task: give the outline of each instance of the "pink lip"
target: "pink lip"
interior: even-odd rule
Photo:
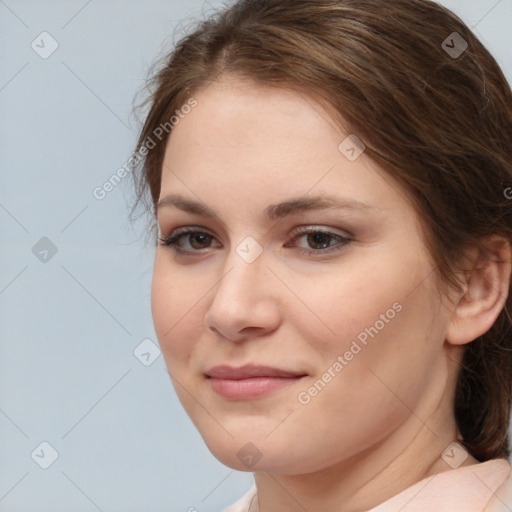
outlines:
[[[209,381],[213,391],[226,398],[235,400],[254,399],[264,396],[296,382],[306,375],[305,373],[296,372],[275,368],[263,366],[247,365],[237,368],[222,365],[213,368],[206,372],[206,376]]]

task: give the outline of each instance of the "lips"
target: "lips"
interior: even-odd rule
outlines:
[[[231,400],[249,400],[263,397],[296,383],[306,376],[306,373],[275,368],[266,366],[248,365],[236,368],[225,365],[213,367],[205,373],[212,390],[226,399]]]
[[[214,367],[205,373],[207,377],[223,379],[237,380],[258,377],[267,377],[292,378],[301,377],[307,374],[303,372],[296,372],[265,366],[247,365],[237,368],[224,365]]]

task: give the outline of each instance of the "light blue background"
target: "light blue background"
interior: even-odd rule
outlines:
[[[146,338],[156,341],[150,314],[150,284],[153,249],[145,244],[144,223],[132,224],[128,218],[128,206],[132,199],[129,175],[100,202],[91,193],[128,160],[139,127],[131,113],[135,94],[142,86],[150,65],[182,35],[188,23],[208,15],[220,1],[122,1],[118,0],[50,1],[0,0],[0,170],[0,311],[1,325],[0,390],[0,512],[85,512],[104,511],[187,512],[192,506],[199,512],[219,512],[252,485],[252,474],[233,471],[219,463],[208,451],[175,397],[162,357],[145,367],[132,352]],[[475,31],[512,79],[512,0],[446,0],[441,2],[461,16]],[[48,59],[42,59],[30,46],[42,31],[48,31],[60,46]],[[45,440],[58,451],[58,459],[47,469],[40,468],[30,455]],[[59,251],[45,263],[36,258],[31,248],[43,237],[48,237]]]

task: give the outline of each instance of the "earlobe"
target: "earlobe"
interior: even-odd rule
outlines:
[[[511,274],[511,244],[505,238],[498,236],[493,236],[484,240],[482,247],[473,247],[465,254],[468,265],[465,282],[460,293],[447,330],[446,339],[450,344],[459,345],[469,343],[487,332],[492,326],[505,306],[509,291]]]

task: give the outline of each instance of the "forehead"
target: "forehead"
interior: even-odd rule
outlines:
[[[259,153],[267,147],[270,156],[271,151],[281,148],[278,152],[283,154],[286,147],[292,147],[295,155],[299,149],[299,141],[304,140],[317,144],[322,143],[327,148],[330,144],[332,154],[337,154],[338,139],[342,135],[319,105],[305,95],[291,90],[257,84],[251,81],[230,76],[222,79],[201,90],[194,95],[198,104],[172,131],[168,146],[175,154],[180,152],[182,138],[205,149],[213,147]],[[304,147],[301,156],[310,153]],[[290,158],[294,155],[288,153],[286,157]]]
[[[340,152],[340,145],[353,135],[343,131],[314,99],[302,93],[281,88],[265,86],[237,78],[227,77],[194,94],[198,105],[174,127],[167,145],[162,172],[161,198],[171,193],[195,195],[195,199],[231,201],[240,208],[246,209],[253,205],[260,211],[273,202],[277,203],[286,197],[333,193],[382,208],[397,204],[395,195],[403,196],[403,192],[391,178],[374,164],[364,153],[352,162]]]

